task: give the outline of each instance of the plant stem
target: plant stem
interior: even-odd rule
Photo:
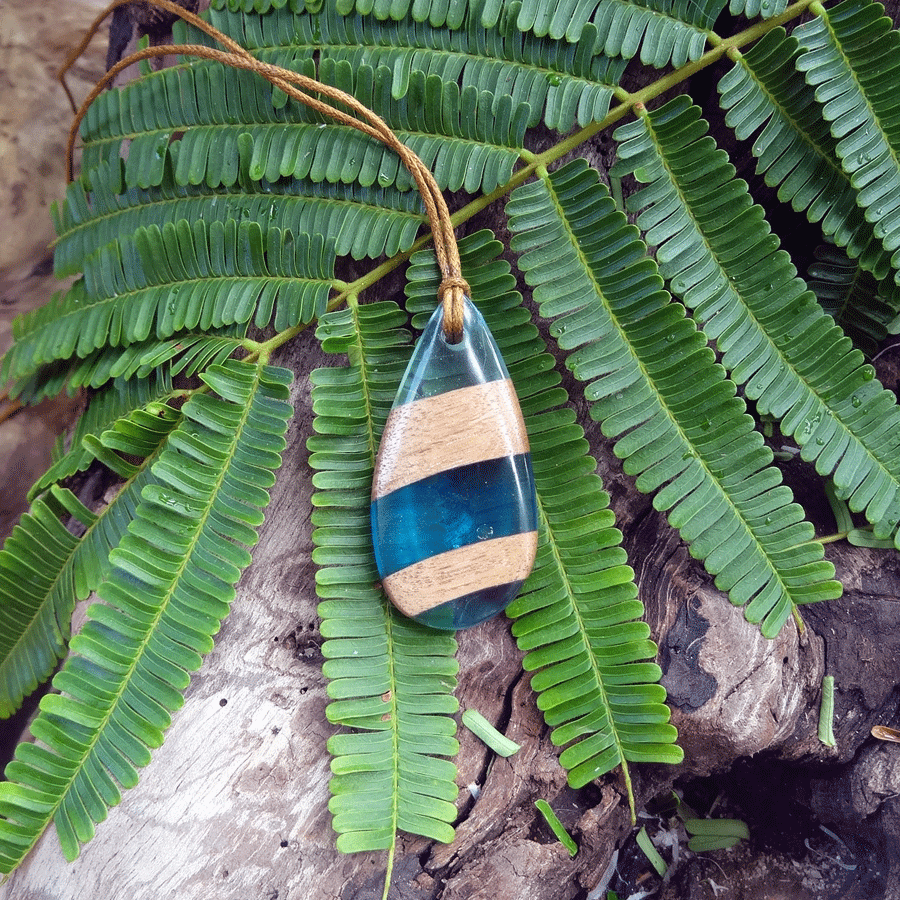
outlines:
[[[393,841],[389,849],[385,877],[384,892],[383,890],[382,900],[388,900],[392,878],[392,872],[394,863],[396,844],[396,832]]]
[[[826,544],[840,541],[846,539],[849,534],[840,532],[837,533],[817,538],[818,542],[822,544]]]

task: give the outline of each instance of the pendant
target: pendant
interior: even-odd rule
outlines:
[[[536,498],[528,441],[517,396],[498,348],[481,314],[466,298],[462,339],[453,345],[444,338],[442,304],[435,310],[413,353],[387,421],[377,457],[372,488],[371,519],[376,562],[387,596],[402,613],[428,626],[443,629],[468,628],[498,613],[514,598],[533,567],[537,544]]]

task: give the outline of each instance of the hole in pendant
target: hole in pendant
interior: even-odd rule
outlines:
[[[442,342],[448,349],[459,352],[465,346],[464,334],[461,334],[459,340],[455,342],[449,340],[442,328],[440,332],[440,337]]]

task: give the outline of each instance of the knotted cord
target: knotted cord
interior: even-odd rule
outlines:
[[[224,50],[193,44],[153,46],[136,51],[115,64],[96,84],[76,112],[67,143],[67,171],[70,182],[74,177],[74,147],[80,125],[90,106],[117,74],[129,66],[146,59],[174,54],[212,60],[240,69],[255,72],[295,100],[343,125],[355,128],[393,150],[413,177],[430,223],[436,256],[442,279],[437,295],[444,308],[443,332],[448,342],[455,343],[462,338],[464,297],[470,294],[469,285],[462,276],[458,249],[450,213],[442,193],[432,173],[415,153],[400,141],[385,121],[350,94],[285,68],[258,60],[244,48],[198,16],[168,0],[146,0],[152,5],[180,17],[218,42]],[[84,51],[104,20],[116,7],[126,4],[130,0],[115,0],[97,18],[59,72],[59,77],[74,108],[75,104],[65,81],[65,74]],[[341,103],[353,111],[354,115],[335,107],[333,103]]]

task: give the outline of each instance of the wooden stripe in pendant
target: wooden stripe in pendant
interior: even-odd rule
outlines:
[[[468,545],[445,552],[408,567],[384,579],[383,586],[400,610],[408,616],[415,617],[427,611],[465,596],[492,588],[513,583],[522,584],[533,566],[537,543],[537,531],[531,531]]]
[[[431,475],[463,465],[515,454],[527,453],[529,449],[520,407],[511,380],[505,379],[452,390],[394,407],[386,424],[380,448],[372,490],[373,501],[399,488]],[[503,423],[505,427],[499,430],[498,423]]]

